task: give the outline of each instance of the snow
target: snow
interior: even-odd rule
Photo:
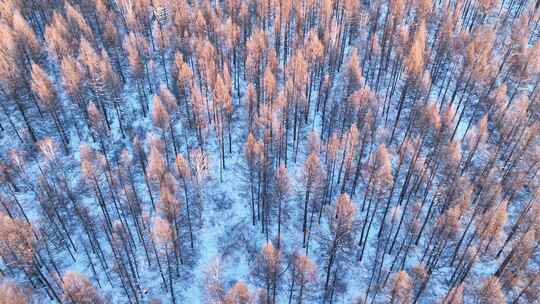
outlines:
[[[244,110],[243,97],[236,97],[234,101],[235,110],[233,126],[233,152],[226,154],[226,169],[220,182],[218,143],[211,129],[206,150],[209,154],[211,167],[210,176],[202,188],[203,207],[201,225],[194,232],[196,238],[194,251],[184,246],[192,258],[182,268],[181,276],[174,283],[178,303],[205,303],[204,281],[209,266],[220,263],[225,289],[229,288],[237,281],[245,281],[253,292],[258,286],[254,280],[252,271],[256,256],[266,241],[265,235],[261,233],[260,223],[252,225],[246,166],[243,147],[247,132],[247,115]],[[37,227],[57,231],[52,227],[46,227],[47,223],[32,187],[37,187],[33,183],[40,174],[38,164],[45,170],[45,178],[49,169],[64,168],[70,188],[82,194],[79,203],[87,207],[92,215],[101,218],[101,212],[93,194],[92,184],[87,180],[79,180],[82,175],[80,166],[81,158],[79,146],[85,142],[97,150],[101,149],[98,143],[91,143],[89,138],[80,141],[74,130],[70,130],[70,155],[59,155],[55,164],[47,164],[28,147],[24,147],[14,139],[6,136],[0,139],[0,143],[5,149],[16,148],[30,151],[25,175],[20,177],[21,182],[28,182],[27,187],[15,194],[33,224]],[[301,183],[302,165],[307,155],[306,146],[308,129],[320,130],[322,122],[320,116],[315,116],[315,120],[306,125],[300,134],[300,149],[296,163],[289,159],[289,175],[294,187],[293,196],[287,203],[292,211],[289,218],[283,224],[283,256],[284,269],[288,269],[287,259],[295,250],[302,253],[306,250],[297,244],[301,244],[303,191]],[[77,246],[76,261],[72,260],[64,248],[66,240],[54,239],[51,243],[59,253],[53,260],[61,266],[61,272],[73,270],[86,274],[96,285],[99,280],[102,292],[114,303],[126,303],[126,298],[116,274],[112,275],[115,286],[110,286],[96,259],[97,277],[93,275],[86,258],[81,249],[88,241],[81,227],[74,228],[77,219],[70,219],[67,224]],[[363,299],[377,253],[375,244],[378,227],[372,227],[363,261],[358,261],[357,246],[347,253],[352,262],[344,266],[342,275],[348,286],[347,292],[334,299],[334,303],[351,303],[359,297]],[[138,263],[143,303],[155,297],[167,303],[171,300],[163,284],[156,264],[148,265],[141,243],[136,243],[136,259]],[[140,108],[134,88],[128,83],[124,98],[126,102],[124,117],[129,117],[128,130],[142,139],[150,132],[163,134],[152,126],[151,114],[144,118],[135,114]],[[454,268],[439,266],[429,282],[422,299],[422,303],[431,303],[447,292],[447,285]],[[326,253],[319,234],[328,224],[323,216],[321,223],[315,222],[308,256],[318,263],[319,285],[323,284]],[[106,142],[107,157],[113,164],[117,162],[117,151],[125,147],[133,153],[129,135],[122,139],[116,117],[111,114],[112,126]],[[498,259],[482,260],[474,266],[466,284],[478,284],[473,278],[484,278],[493,274],[505,256],[503,253]],[[429,228],[418,245],[413,245],[407,257],[406,270],[421,262]],[[141,172],[136,172],[137,193],[143,197],[145,211],[151,219],[155,214],[151,208]],[[358,207],[357,218],[363,219],[365,213],[360,211],[366,182],[364,174],[352,202]],[[113,263],[111,249],[104,236],[102,222],[97,222],[94,228],[101,233],[101,244],[110,267]],[[338,73],[330,99],[344,99],[343,75]],[[286,303],[288,295],[289,272],[285,272],[281,284],[281,291],[278,303]],[[457,127],[456,138],[462,140],[466,135],[466,122]],[[385,257],[385,272],[392,265],[395,255],[382,253]],[[388,129],[377,134],[377,142],[383,142],[388,136]],[[178,139],[183,137],[182,124],[177,121],[175,128]],[[441,87],[433,87],[430,97],[436,99]],[[375,300],[385,302],[387,296],[380,291]],[[189,137],[191,149],[196,146],[194,136]],[[47,300],[42,291],[39,301],[44,304]],[[403,111],[404,118],[411,115],[408,108]],[[390,110],[390,118],[394,116],[396,109],[392,106]],[[424,219],[426,211],[422,210],[418,218]],[[382,78],[382,85],[388,85],[389,79]],[[242,82],[240,91],[245,92],[246,84]],[[316,104],[316,94],[313,94],[312,107]],[[182,143],[180,151],[184,153],[187,147]],[[395,199],[399,194],[397,188],[392,195]],[[277,227],[273,227],[270,234],[275,235]],[[407,213],[415,202],[411,199]],[[361,46],[359,40],[351,44]],[[401,79],[396,86],[404,85]],[[330,200],[335,201],[336,193]],[[61,154],[61,146],[56,148]],[[156,202],[157,193],[153,189]],[[20,121],[15,122],[22,128]],[[347,57],[351,50],[347,48]],[[358,243],[358,234],[354,241]],[[314,299],[313,304],[321,299]],[[64,96],[64,104],[68,102]]]

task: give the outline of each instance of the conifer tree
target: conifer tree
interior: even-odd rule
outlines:
[[[87,278],[79,273],[75,272],[66,272],[63,276],[62,280],[63,282],[63,286],[64,296],[67,303],[79,304],[94,303],[105,303],[102,297]]]
[[[353,231],[356,221],[355,217],[356,213],[356,209],[350,198],[347,194],[341,194],[338,198],[332,210],[328,210],[327,215],[328,226],[325,230],[323,237],[325,242],[324,247],[326,254],[324,267],[325,271],[324,297],[325,301],[329,301],[332,297],[337,279],[340,274],[340,270],[344,267],[348,252],[353,245],[354,240]]]
[[[260,286],[265,289],[266,303],[276,303],[277,291],[279,286],[280,276],[282,271],[280,250],[274,247],[272,243],[268,242],[262,249],[257,258],[254,270],[254,275],[257,281],[259,281]]]
[[[14,283],[10,281],[3,281],[0,285],[0,304],[6,304],[10,303],[15,304],[27,304],[29,301],[29,296],[25,292]]]

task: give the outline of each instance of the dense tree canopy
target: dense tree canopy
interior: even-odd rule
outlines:
[[[540,301],[540,92],[540,1],[448,0],[440,1],[280,0],[58,0],[36,1],[4,0],[0,2],[0,303],[288,303],[534,303]]]

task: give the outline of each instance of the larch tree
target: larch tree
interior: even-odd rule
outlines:
[[[145,88],[147,83],[149,84],[151,93],[152,89],[148,74],[148,64],[147,64],[144,51],[148,48],[147,42],[145,38],[132,32],[124,39],[123,46],[127,54],[132,76],[135,79],[137,88],[139,102],[143,115],[146,116],[148,112],[148,95]]]
[[[294,255],[293,265],[291,271],[291,284],[289,296],[289,303],[294,298],[297,303],[302,303],[305,299],[309,299],[313,292],[316,285],[317,277],[317,270],[316,265],[308,256],[302,255]]]
[[[226,131],[230,126],[230,115],[232,112],[232,102],[230,94],[230,87],[228,88],[224,81],[223,77],[220,75],[218,75],[214,90],[215,116],[215,130],[217,139],[219,144],[220,162],[220,179],[222,182],[223,176],[223,172],[225,169],[225,135]]]
[[[410,278],[406,271],[400,271],[394,275],[394,280],[393,285],[390,291],[390,303],[395,303],[406,304],[411,303],[411,299],[412,283]]]
[[[177,154],[175,162],[176,166],[182,185],[184,192],[184,200],[186,207],[186,213],[188,225],[189,234],[190,242],[190,246],[193,250],[194,244],[193,226],[192,219],[192,208],[190,205],[191,197],[188,190],[191,185],[191,181],[192,177],[191,173],[191,169],[186,159],[180,154]]]
[[[303,202],[303,220],[302,224],[303,240],[303,247],[305,247],[307,252],[309,247],[308,236],[312,227],[313,219],[314,214],[323,206],[320,203],[317,205],[320,201],[320,197],[322,193],[322,186],[325,178],[325,174],[319,157],[316,152],[312,152],[308,156],[304,163],[302,171],[302,184],[304,189]],[[310,215],[310,219],[308,224],[308,217]]]
[[[148,137],[150,146],[150,150],[148,158],[147,171],[150,178],[160,186],[163,181],[168,170],[167,161],[163,156],[163,152],[164,146],[162,142],[152,134],[149,134]]]
[[[40,245],[33,227],[25,221],[18,219],[14,219],[3,213],[0,213],[0,255],[3,261],[10,269],[19,271],[29,280],[35,280],[44,286],[50,299],[61,302],[60,296],[56,290],[57,283],[51,273],[44,273],[42,269],[43,264],[40,252]]]
[[[334,293],[335,285],[341,270],[345,265],[349,252],[354,245],[354,237],[353,232],[356,222],[356,208],[353,204],[348,194],[341,194],[338,198],[332,210],[328,210],[326,214],[327,226],[322,236],[324,242],[323,246],[325,253],[325,272],[324,297],[325,301],[329,301]]]
[[[177,92],[178,100],[180,104],[183,104],[182,109],[187,120],[189,128],[193,128],[192,117],[190,104],[187,99],[189,95],[190,88],[192,84],[193,78],[193,72],[189,65],[184,61],[184,58],[180,52],[176,52],[174,62],[175,66],[173,72],[176,77],[176,85],[174,90],[173,88],[173,92]]]
[[[391,134],[389,141],[390,145],[392,143],[396,129],[400,120],[401,114],[406,101],[407,95],[410,88],[414,85],[416,80],[421,78],[425,63],[425,56],[424,54],[426,46],[426,26],[424,22],[421,22],[416,30],[411,44],[410,51],[405,59],[404,63],[406,68],[407,77],[398,102],[398,107]]]
[[[103,178],[103,171],[105,166],[103,156],[97,153],[89,145],[81,145],[80,149],[82,178],[88,181],[94,193],[95,197],[99,203],[100,210],[101,210],[109,231],[112,230],[112,218],[109,210],[110,208],[106,202],[106,194],[104,186],[102,182]]]
[[[173,240],[173,249],[175,260],[175,267],[177,275],[179,274],[179,262],[183,264],[182,251],[182,232],[180,228],[181,214],[181,203],[176,191],[178,187],[175,177],[168,172],[165,176],[163,181],[160,186],[160,200],[158,205],[158,209],[163,217],[170,223],[173,230],[172,240]]]
[[[154,95],[152,101],[152,119],[154,123],[161,131],[165,144],[165,151],[167,162],[172,158],[169,155],[169,147],[167,137],[167,130],[171,131],[170,132],[171,141],[173,145],[174,155],[178,154],[176,147],[174,136],[169,113],[162,101],[161,97],[158,95]]]
[[[34,63],[32,66],[32,90],[38,97],[44,109],[52,116],[54,124],[63,145],[65,151],[68,152],[69,139],[66,133],[65,126],[61,119],[63,110],[59,101],[55,87],[47,74],[40,66]]]
[[[174,240],[173,230],[174,232],[173,224],[167,220],[159,217],[154,218],[153,228],[152,231],[154,240],[156,244],[160,249],[159,254],[163,257],[165,257],[165,261],[167,269],[167,275],[168,281],[166,282],[164,277],[162,277],[164,284],[169,291],[171,298],[172,303],[176,303],[176,299],[175,295],[173,278],[175,275],[173,274],[171,256],[171,250],[174,250],[175,245],[173,244]],[[156,257],[159,259],[161,257]]]
[[[265,302],[275,304],[276,302],[277,293],[280,283],[280,277],[282,272],[281,255],[279,249],[275,248],[271,242],[267,242],[263,247],[261,251],[257,257],[253,271],[254,279],[259,282],[260,286],[265,289],[265,293],[267,298]]]
[[[94,304],[106,303],[103,298],[88,279],[83,275],[77,272],[68,271],[62,276],[64,297],[66,303],[77,304],[87,304],[96,303]]]
[[[69,56],[67,56],[62,59],[60,66],[60,72],[62,81],[62,85],[66,94],[70,99],[71,103],[69,108],[75,107],[75,108],[83,118],[83,126],[81,126],[79,120],[74,120],[74,124],[79,138],[82,138],[82,128],[86,127],[88,131],[90,128],[87,107],[87,102],[85,98],[83,98],[83,82],[85,78],[82,65],[76,58]]]
[[[277,234],[276,239],[277,249],[279,250],[281,246],[281,230],[283,218],[283,214],[288,211],[288,200],[291,193],[291,185],[288,174],[288,169],[284,165],[280,165],[275,172],[275,187],[274,194],[277,201],[278,214],[277,217]]]
[[[14,10],[13,13],[12,25],[13,29],[16,34],[17,43],[24,53],[26,58],[30,58],[36,62],[40,62],[44,59],[43,48],[33,27],[31,23],[29,23],[19,10]]]
[[[366,215],[364,219],[359,243],[362,247],[360,255],[360,259],[362,258],[375,216],[379,211],[379,203],[393,182],[392,166],[389,152],[383,143],[378,148],[375,155],[372,167],[370,169],[370,175],[364,197],[364,200],[362,206],[362,212],[366,203],[366,197],[369,201],[367,207]],[[381,221],[381,225],[384,225],[385,217],[384,213]],[[372,210],[371,211],[372,200],[376,200]],[[364,231],[366,232],[364,237]]]
[[[18,286],[13,282],[4,280],[0,285],[0,304],[25,304],[29,303],[30,298],[26,292]]]
[[[256,139],[254,135],[250,132],[248,135],[246,142],[244,146],[244,153],[248,167],[249,177],[250,199],[251,203],[252,219],[252,224],[255,225],[256,220],[260,220],[260,185],[261,181],[260,174],[261,163],[264,162],[264,157],[263,146],[261,142]]]
[[[233,285],[227,292],[224,299],[223,304],[248,304],[253,303],[253,296],[247,285],[243,281],[239,281]]]
[[[2,23],[0,26],[0,34],[2,37],[0,47],[0,62],[1,88],[0,92],[2,97],[6,98],[14,103],[17,112],[22,118],[31,141],[35,143],[38,139],[35,126],[31,124],[32,117],[31,113],[35,111],[41,111],[37,103],[33,104],[35,108],[25,101],[21,92],[28,88],[26,78],[29,73],[24,70],[25,65],[21,62],[22,55],[18,50],[13,31],[8,25]],[[8,112],[3,114],[9,115]]]
[[[516,242],[514,246],[495,273],[495,274],[500,280],[503,287],[509,287],[518,284],[520,275],[525,268],[526,268],[536,246],[536,242],[533,231],[528,231]]]
[[[478,303],[483,304],[489,304],[487,303],[496,304],[500,304],[507,303],[506,298],[502,290],[501,285],[499,281],[496,277],[490,277],[485,280],[477,292],[477,299]]]
[[[180,122],[182,123],[182,118],[180,114],[179,103],[173,93],[165,85],[161,84],[159,88],[159,95],[161,99],[163,105],[166,109],[169,115],[169,129],[175,155],[179,153],[180,147],[177,137],[176,125]],[[187,148],[189,144],[187,138],[187,130],[183,132],[185,141],[186,147]]]
[[[535,303],[540,297],[538,262],[539,233],[540,43],[537,33],[540,26],[539,1],[449,1],[267,0],[190,1],[150,0],[38,1],[0,0],[0,254],[0,303],[50,301],[72,303],[106,303],[97,288],[111,290],[118,302],[181,302],[181,278],[199,270],[209,248],[223,262],[200,275],[203,299],[190,291],[187,300],[221,304],[343,302],[353,295],[358,302],[426,303]],[[244,266],[250,265],[249,282],[241,282]],[[353,294],[346,289],[353,285],[361,292]]]
[[[464,286],[465,285],[461,284],[457,286],[448,291],[448,292],[445,296],[440,302],[442,304],[463,304],[464,302],[464,296],[463,294],[464,290]]]

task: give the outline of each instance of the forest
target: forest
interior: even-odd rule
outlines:
[[[540,303],[540,0],[0,0],[0,304],[60,303],[65,304],[200,304],[341,304],[428,304],[513,304]]]

